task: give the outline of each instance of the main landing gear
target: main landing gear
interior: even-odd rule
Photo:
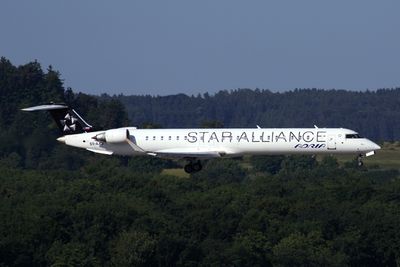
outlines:
[[[184,166],[184,168],[185,172],[190,174],[193,173],[200,171],[202,169],[202,165],[200,161],[200,160],[195,161],[191,160],[190,160],[188,164]]]
[[[360,153],[357,157],[357,163],[358,167],[362,167],[364,163],[363,163],[362,159],[363,155],[361,154]]]

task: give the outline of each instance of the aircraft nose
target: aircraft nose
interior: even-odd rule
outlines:
[[[380,150],[381,148],[379,145],[371,141],[370,141],[372,149],[373,150]]]
[[[374,148],[375,146],[374,150],[379,150],[382,148],[380,146],[375,143],[374,144]]]
[[[66,140],[65,136],[64,136],[57,138],[57,142],[58,141],[65,144],[65,138]]]

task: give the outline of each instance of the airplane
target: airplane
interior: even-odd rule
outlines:
[[[381,147],[367,138],[363,138],[355,131],[343,128],[318,128],[315,124],[313,128],[262,128],[258,126],[254,128],[182,129],[139,129],[135,127],[126,127],[97,131],[89,124],[72,108],[65,104],[58,104],[53,103],[21,109],[25,111],[49,111],[63,135],[56,140],[67,145],[85,149],[92,152],[107,155],[142,156],[151,156],[172,159],[183,159],[187,161],[184,170],[188,173],[199,172],[202,168],[201,160],[214,158],[235,157],[246,155],[307,154],[313,155],[320,154],[356,154],[359,166],[363,165],[362,156],[373,156]]]

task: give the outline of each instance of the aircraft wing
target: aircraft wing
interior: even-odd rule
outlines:
[[[181,158],[200,158],[204,159],[211,158],[218,158],[224,155],[225,154],[224,152],[208,150],[195,150],[191,149],[191,150],[183,148],[184,149],[168,149],[156,151],[149,152],[146,154],[162,158],[168,158],[172,159]]]

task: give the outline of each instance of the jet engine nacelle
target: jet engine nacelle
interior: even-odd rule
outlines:
[[[109,143],[120,143],[125,142],[128,138],[129,140],[129,130],[127,129],[110,129],[112,130],[108,130],[103,133],[97,134],[93,139],[104,142]]]

